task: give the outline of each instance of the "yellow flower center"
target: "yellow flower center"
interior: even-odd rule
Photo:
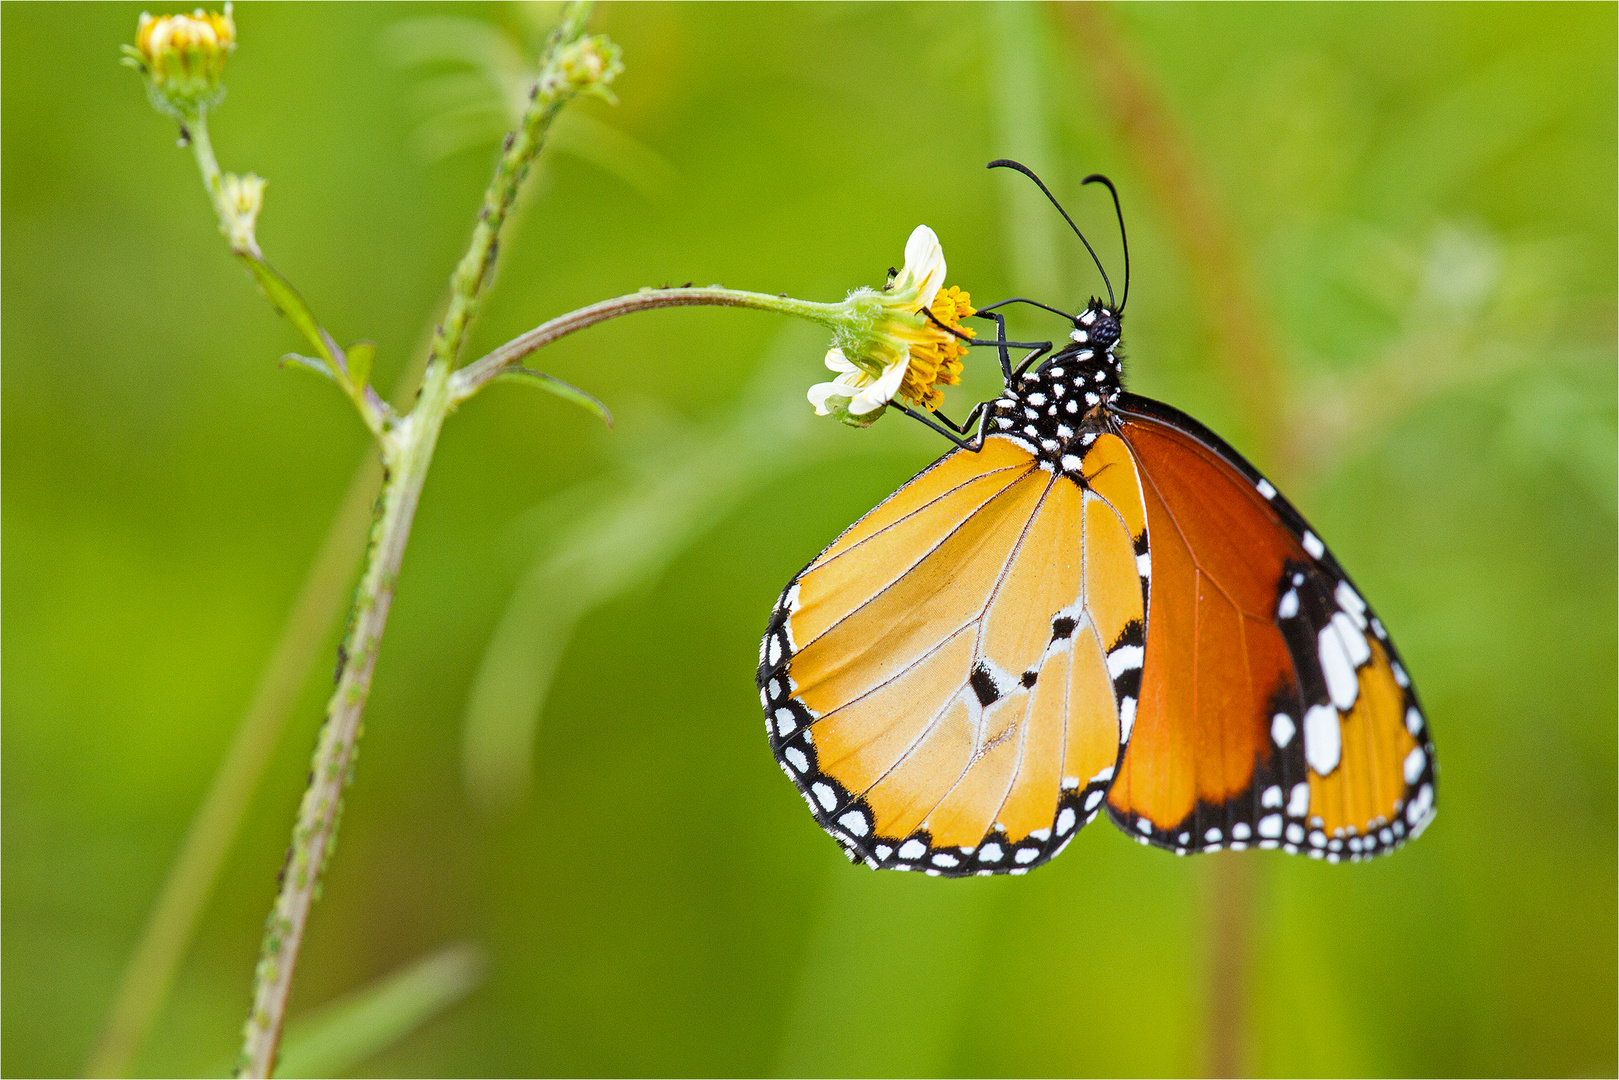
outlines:
[[[930,411],[936,411],[943,399],[942,386],[958,384],[968,346],[957,334],[974,337],[974,330],[960,326],[963,319],[974,314],[969,294],[956,286],[938,290],[929,309],[934,318],[909,335],[908,366],[898,395]]]

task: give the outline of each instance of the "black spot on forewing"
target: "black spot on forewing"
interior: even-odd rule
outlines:
[[[982,707],[987,707],[1000,698],[1000,692],[990,671],[982,665],[978,665],[974,669],[969,681]]]

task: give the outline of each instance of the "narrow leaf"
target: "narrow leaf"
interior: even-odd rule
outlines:
[[[550,375],[520,366],[515,366],[502,372],[494,381],[508,381],[524,383],[547,391],[574,403],[598,416],[611,429],[614,422],[610,410],[597,398],[565,381]]]
[[[369,381],[377,349],[375,343],[370,341],[360,341],[351,344],[346,354],[349,374],[354,386],[363,388]]]
[[[285,367],[291,365],[309,370],[328,379],[335,381],[335,375],[327,363],[323,360],[289,352],[281,357],[280,366]]]
[[[271,302],[315,348],[328,365],[334,364],[334,356],[306,302],[291,284],[263,260],[245,252],[238,252]]]
[[[471,992],[481,980],[484,966],[481,950],[470,942],[448,946],[322,1008],[291,1025],[275,1073],[277,1077],[330,1077],[349,1073],[367,1059],[394,1044]]]

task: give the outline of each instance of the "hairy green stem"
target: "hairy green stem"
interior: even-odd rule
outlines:
[[[340,671],[313,757],[309,785],[302,800],[256,971],[254,1001],[245,1028],[240,1074],[267,1078],[273,1069],[303,934],[330,855],[341,815],[343,792],[352,772],[375,663],[416,508],[449,403],[447,368],[429,372],[416,408],[395,432],[393,446],[384,453],[385,477],[365,572],[357,589],[349,628],[342,646]]]
[[[463,401],[529,354],[561,338],[601,322],[638,311],[681,306],[727,306],[769,311],[801,318],[833,328],[843,326],[851,316],[849,303],[821,303],[799,300],[780,295],[757,293],[716,287],[647,289],[584,307],[551,320],[511,340],[458,371],[452,379],[454,401]]]
[[[580,39],[590,5],[577,2],[566,7],[561,24],[550,40],[531,102],[517,130],[508,139],[485,197],[469,248],[452,275],[450,300],[443,320],[435,332],[421,393],[410,415],[379,434],[386,474],[365,566],[342,649],[338,679],[314,753],[309,784],[299,808],[275,903],[270,912],[255,974],[253,1003],[245,1026],[239,1074],[267,1078],[273,1071],[304,931],[331,854],[340,819],[344,789],[351,776],[375,664],[415,512],[444,420],[454,403],[450,378],[482,291],[488,284],[498,249],[499,230],[558,110],[568,100],[589,88],[561,69],[565,49]]]

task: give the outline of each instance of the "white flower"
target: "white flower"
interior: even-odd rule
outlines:
[[[946,277],[946,264],[938,238],[931,228],[919,224],[906,243],[904,265],[880,294],[860,289],[887,313],[858,353],[860,362],[852,361],[840,346],[828,350],[826,366],[839,375],[834,381],[813,385],[806,396],[819,415],[831,415],[837,407],[850,418],[875,417],[891,402],[904,383],[913,344],[924,343],[937,335],[926,322],[918,322],[917,314],[932,307]]]

